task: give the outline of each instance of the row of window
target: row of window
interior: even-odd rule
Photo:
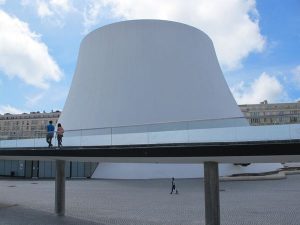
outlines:
[[[49,120],[29,120],[25,121],[5,121],[1,123],[0,121],[0,127],[4,126],[11,127],[17,127],[17,126],[19,127],[32,125],[39,126],[37,125],[42,125],[44,126],[48,124]],[[53,120],[53,123],[56,124],[58,120],[56,119],[57,120]]]
[[[36,137],[37,135],[44,136],[44,134],[46,130],[46,125],[48,124],[49,120],[42,120],[34,119],[36,120],[10,121],[6,121],[0,122],[0,138],[2,139],[4,138],[9,139],[14,137],[25,138]],[[57,116],[55,120],[53,120],[54,126],[57,122],[58,118]]]
[[[25,119],[29,119],[46,118],[58,118],[60,114],[61,113],[57,113],[55,114],[50,115],[48,114],[46,115],[42,114],[26,115],[22,115],[6,116],[0,116],[0,120],[8,120]]]
[[[278,118],[249,118],[250,125],[251,124],[280,124],[295,123],[300,122],[300,118],[298,117],[280,117]]]
[[[247,105],[249,107],[246,107],[246,105],[243,105],[240,106],[241,110],[245,111],[256,110],[262,111],[273,110],[278,110],[282,109],[286,111],[286,110],[291,109],[300,109],[300,104],[298,103],[293,103],[295,104],[291,104],[283,105],[285,104],[273,105],[265,105],[261,104],[256,106],[251,105]]]
[[[256,117],[261,116],[288,116],[286,117],[293,115],[300,115],[300,111],[296,111],[298,110],[294,111],[281,111],[277,112],[279,111],[271,112],[273,111],[261,112],[255,112],[245,113],[247,117],[248,116],[258,116]]]
[[[46,126],[42,125],[38,125],[40,126],[21,126],[23,127],[19,126],[11,127],[4,126],[0,126],[0,131],[9,131],[13,130],[17,131],[28,130],[45,130],[46,128]]]

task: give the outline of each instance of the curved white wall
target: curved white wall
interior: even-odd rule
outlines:
[[[243,116],[234,99],[226,83],[216,57],[212,41],[205,33],[193,27],[175,22],[155,20],[134,20],[107,25],[92,32],[85,37],[81,44],[76,70],[68,97],[60,119],[66,129],[81,129],[124,126],[142,124],[149,124],[169,122],[239,117]],[[242,124],[247,124],[246,120],[242,120]]]
[[[92,177],[92,178],[115,179],[142,179],[165,178],[195,178],[204,177],[204,171],[203,164],[178,164],[174,165],[166,164],[143,164],[109,163],[101,163],[96,169]],[[239,165],[229,164],[219,164],[219,176],[229,176],[234,174],[251,173],[259,173],[279,170],[279,169],[283,167],[281,163],[255,163],[245,167]]]
[[[81,44],[76,70],[68,97],[61,115],[60,120],[66,130],[125,126],[183,121],[219,119],[228,118],[243,117],[225,81],[216,56],[212,41],[205,33],[193,27],[176,22],[156,20],[134,20],[108,25],[100,28],[87,35]],[[92,177],[105,178],[146,178],[169,177],[200,177],[202,167],[198,165],[126,164],[102,164],[97,169]],[[204,127],[219,127],[248,125],[247,120],[243,118],[235,122],[218,120],[217,124],[210,121],[201,123]]]

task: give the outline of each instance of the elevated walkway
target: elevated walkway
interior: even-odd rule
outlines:
[[[201,163],[211,161],[221,163],[251,163],[300,162],[300,139],[292,140],[253,141],[241,142],[226,142],[204,143],[187,143],[165,144],[129,145],[95,146],[69,146],[59,149],[55,147],[51,148],[43,147],[20,147],[0,148],[0,159],[21,160],[55,160],[109,162],[144,163]]]
[[[44,147],[44,139],[20,140],[8,140],[0,142],[0,159],[29,160],[56,160],[55,209],[57,215],[65,215],[65,161],[86,161],[109,162],[136,163],[204,163],[205,208],[206,220],[207,224],[220,225],[220,217],[219,180],[218,163],[247,163],[256,162],[260,163],[283,162],[300,162],[300,125],[282,125],[280,126],[248,127],[233,127],[206,129],[191,129],[156,131],[146,132],[139,129],[134,129],[129,132],[114,131],[113,128],[109,129],[110,133],[103,133],[80,130],[78,135],[70,135],[67,131],[63,141],[65,146],[61,149],[51,148]]]

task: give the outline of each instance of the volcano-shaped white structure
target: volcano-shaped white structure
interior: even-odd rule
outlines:
[[[66,130],[70,130],[127,126],[198,120],[210,120],[205,126],[238,126],[248,125],[234,99],[224,78],[218,62],[212,41],[205,33],[193,27],[175,22],[155,20],[134,20],[107,25],[96,30],[87,35],[81,43],[76,71],[72,83],[60,120]],[[118,178],[188,177],[201,177],[199,165],[124,164],[123,164],[100,164],[93,177]],[[236,118],[234,124],[229,124],[225,118]]]
[[[137,20],[117,23],[102,27],[88,34],[81,43],[77,66],[69,94],[61,118],[66,129],[78,129],[125,126],[182,121],[243,117],[227,85],[217,60],[212,41],[205,33],[193,27],[174,22],[153,20]]]

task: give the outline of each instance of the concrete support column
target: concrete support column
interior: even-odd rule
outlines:
[[[205,197],[205,217],[206,225],[220,225],[220,209],[219,190],[219,180],[218,167],[218,163],[216,162],[204,162],[204,175]]]
[[[63,160],[56,160],[56,173],[55,192],[55,213],[59,216],[64,216],[65,212],[65,161]]]

